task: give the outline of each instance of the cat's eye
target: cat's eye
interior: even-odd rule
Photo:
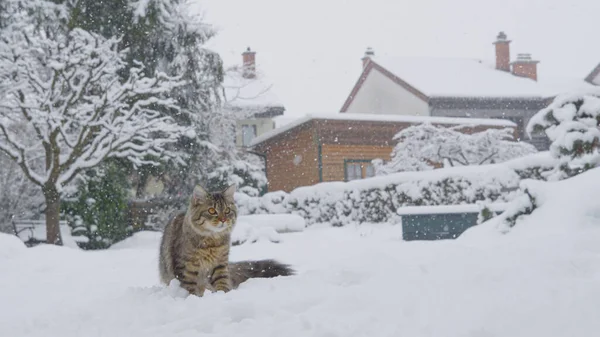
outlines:
[[[213,208],[209,208],[208,211],[210,215],[215,215],[217,213],[215,209]]]
[[[229,214],[231,212],[230,208],[226,208],[225,213],[225,214]]]

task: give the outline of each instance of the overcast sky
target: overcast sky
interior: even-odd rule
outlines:
[[[196,10],[203,13],[206,21],[218,27],[220,34],[209,43],[209,47],[219,52],[227,65],[240,64],[242,51],[248,46],[257,52],[257,63],[276,84],[274,89],[285,105],[289,115],[338,111],[360,73],[362,56],[367,45],[373,47],[377,55],[412,56],[447,56],[494,59],[493,41],[500,30],[505,31],[511,41],[511,58],[515,58],[517,53],[531,53],[533,58],[541,61],[537,70],[541,81],[546,76],[561,76],[583,78],[600,62],[600,1],[594,0],[394,0],[196,0]]]

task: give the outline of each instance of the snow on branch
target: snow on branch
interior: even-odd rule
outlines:
[[[499,129],[492,128],[471,134],[460,131],[468,126],[444,127],[438,127],[428,123],[424,123],[405,128],[393,137],[398,142],[391,155],[391,160],[384,164],[382,160],[373,161],[378,175],[382,175],[404,171],[418,171],[431,170],[437,165],[445,164],[449,166],[464,166],[489,164],[502,162],[536,152],[535,148],[530,144],[512,141],[513,130],[509,128]]]
[[[142,64],[132,68],[127,79],[123,81],[118,74],[125,66],[125,51],[118,51],[116,38],[107,39],[80,29],[75,29],[54,39],[32,31],[9,31],[0,42],[0,99],[0,149],[19,164],[26,176],[34,183],[41,186],[49,183],[61,187],[67,184],[82,171],[95,166],[109,157],[129,158],[134,165],[156,164],[158,160],[180,160],[180,154],[168,151],[168,146],[188,131],[159,112],[168,109],[177,109],[175,102],[169,96],[170,92],[182,83],[177,79],[161,74],[152,78],[145,77]],[[32,163],[42,158],[44,162],[43,169],[35,169]]]
[[[554,158],[559,159],[559,163],[554,171],[549,175],[548,179],[560,180],[577,174],[597,166],[600,162],[600,91],[593,93],[566,95],[559,96],[547,107],[541,110],[531,118],[527,126],[527,132],[530,137],[533,132],[544,131],[551,141],[550,152]]]

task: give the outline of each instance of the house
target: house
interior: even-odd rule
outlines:
[[[375,172],[371,160],[379,158],[389,161],[394,145],[393,136],[407,126],[428,122],[434,125],[469,125],[462,131],[469,133],[478,132],[490,128],[514,128],[516,137],[516,124],[510,121],[497,119],[481,119],[412,116],[404,115],[350,114],[337,113],[329,115],[308,116],[266,133],[254,139],[251,145],[253,151],[264,158],[269,191],[283,190],[288,192],[298,187],[312,185],[320,182],[335,181],[347,181],[374,176]]]
[[[242,55],[242,66],[235,66],[228,69],[225,72],[223,84],[223,92],[225,99],[225,107],[234,112],[237,118],[242,118],[237,121],[236,132],[236,144],[240,147],[248,146],[253,139],[258,136],[275,128],[274,117],[283,115],[285,108],[273,90],[275,84],[261,71],[257,71],[256,60],[256,52],[248,48]]]
[[[247,147],[254,138],[275,128],[274,117],[283,115],[285,108],[273,90],[275,84],[261,71],[257,70],[256,57],[256,52],[248,48],[242,55],[242,66],[233,66],[225,69],[222,84],[225,113],[230,113],[236,121],[236,129],[231,131],[232,136],[235,135],[236,145],[240,148]],[[130,191],[134,195],[156,196],[161,194],[165,187],[163,177],[150,176],[144,186],[140,187],[140,191]]]
[[[568,91],[587,88],[592,85],[582,80],[566,81],[555,79],[546,79],[538,82],[537,61],[532,58],[530,54],[518,54],[514,61],[510,61],[510,41],[504,33],[500,31],[495,42],[495,63],[489,63],[481,60],[461,58],[416,57],[377,57],[372,49],[368,48],[363,58],[363,71],[341,109],[342,113],[350,114],[359,113],[447,117],[488,118],[499,118],[511,120],[517,124],[519,138],[530,142],[540,150],[547,150],[549,142],[545,134],[537,134],[530,140],[525,135],[525,128],[529,119],[538,111],[548,105],[557,94]]]

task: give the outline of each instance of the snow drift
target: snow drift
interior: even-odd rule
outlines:
[[[486,222],[463,233],[462,238],[471,236],[475,233],[490,231],[500,233],[515,232],[524,237],[533,238],[550,234],[565,235],[574,231],[580,232],[600,228],[600,204],[597,200],[597,192],[600,188],[600,168],[596,168],[569,179],[556,182],[549,182],[529,180],[522,181],[520,185],[520,195],[509,203],[504,213]]]
[[[3,258],[7,259],[12,258],[20,254],[25,252],[27,248],[23,242],[16,236],[2,233],[0,233],[0,259]]]
[[[597,318],[600,299],[600,234],[597,207],[588,196],[590,180],[600,181],[597,171],[583,176],[563,197],[554,194],[566,185],[545,184],[547,197],[541,206],[504,236],[488,224],[479,228],[493,231],[470,229],[468,238],[428,242],[402,242],[401,226],[367,224],[340,228],[313,226],[302,232],[285,234],[285,241],[277,244],[266,241],[232,247],[232,260],[274,258],[292,264],[298,271],[297,276],[249,280],[233,292],[210,294],[202,298],[187,295],[180,288],[159,286],[157,271],[157,250],[152,250],[143,239],[125,249],[89,252],[45,245],[27,249],[15,244],[18,254],[8,257],[0,255],[0,331],[3,336],[35,337],[42,336],[132,336],[159,337],[208,335],[215,336],[366,336],[532,337],[595,336],[600,329],[600,322]],[[577,196],[576,203],[587,197],[590,201],[569,211],[568,196]],[[10,237],[0,236],[0,248]],[[156,248],[160,237],[154,236]]]

